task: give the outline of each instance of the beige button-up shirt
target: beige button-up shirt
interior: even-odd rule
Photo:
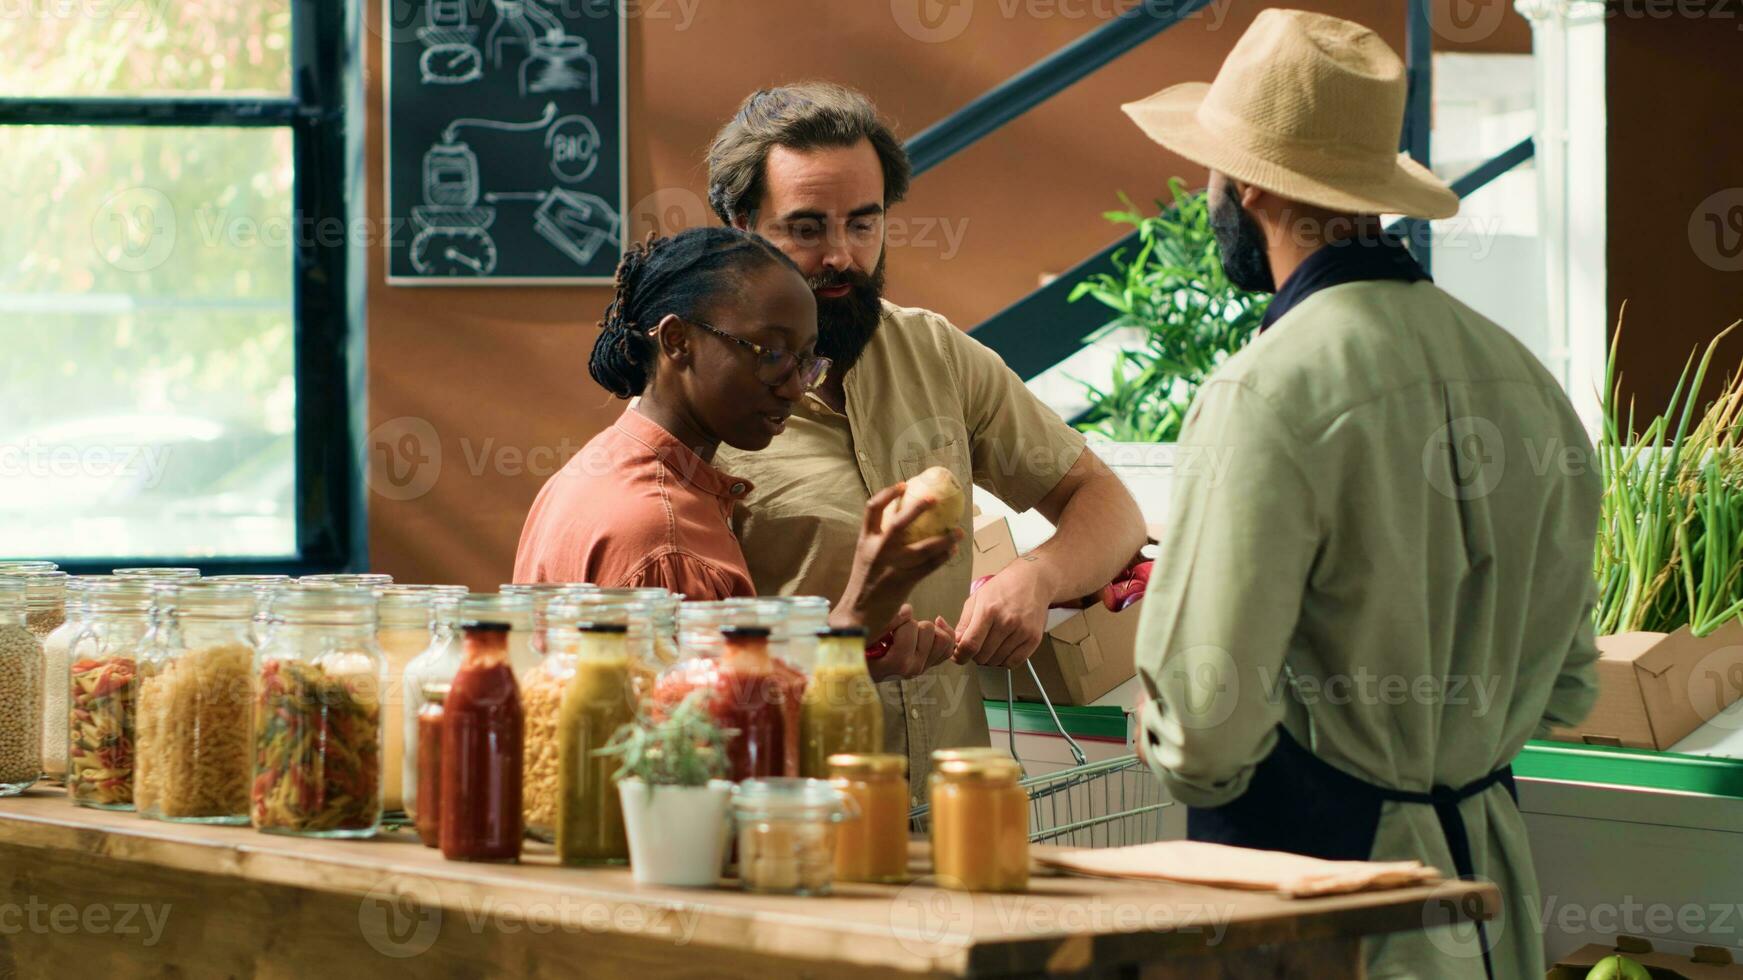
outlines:
[[[933,312],[885,304],[882,323],[863,355],[845,376],[846,414],[837,413],[812,393],[796,408],[785,431],[767,449],[752,454],[721,447],[715,463],[753,483],[756,489],[735,509],[734,524],[759,594],[840,596],[846,586],[866,502],[875,492],[939,464],[950,469],[962,484],[983,486],[1018,512],[1032,508],[1058,484],[1084,451],[1085,439],[1036,398],[996,354]],[[937,749],[990,743],[975,666],[946,664],[917,679],[881,683],[886,719],[886,750],[908,756],[914,793],[923,795],[930,753]],[[956,626],[968,596],[972,552],[966,541],[954,560],[917,586],[910,598],[917,621],[940,617]],[[965,507],[961,527],[972,534],[972,507]]]

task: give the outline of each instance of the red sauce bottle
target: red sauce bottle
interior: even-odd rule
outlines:
[[[715,678],[715,688],[710,710],[720,725],[737,731],[728,744],[732,780],[798,775],[799,714],[804,678],[799,672],[771,657],[767,627],[728,627],[721,630],[726,642]]]
[[[522,773],[524,746],[524,714],[507,652],[508,623],[481,622],[465,626],[465,658],[454,678],[443,710],[440,793],[440,847],[446,859],[477,861],[517,861],[523,838]]]

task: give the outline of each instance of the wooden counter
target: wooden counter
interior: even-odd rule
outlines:
[[[71,806],[59,792],[33,791],[0,803],[0,975],[106,980],[149,973],[184,977],[431,976],[784,976],[856,976],[898,972],[956,976],[1111,972],[1139,965],[1152,977],[1357,977],[1361,936],[1462,922],[1492,913],[1499,901],[1494,886],[1465,883],[1306,901],[1206,887],[1038,875],[1024,895],[967,895],[927,887],[842,885],[828,898],[761,897],[732,890],[638,889],[627,871],[559,868],[549,848],[534,844],[520,866],[449,863],[402,830],[367,841],[319,841],[263,835],[246,828],[182,826]]]

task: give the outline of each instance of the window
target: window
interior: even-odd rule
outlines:
[[[333,0],[25,0],[0,19],[0,168],[12,176],[8,220],[0,228],[0,326],[7,340],[0,366],[0,557],[49,557],[73,568],[105,569],[121,561],[302,569],[338,567],[359,556],[360,505],[351,435],[361,402],[347,381],[361,325],[350,301],[348,210],[357,186],[347,146],[347,113],[356,111],[351,5]]]

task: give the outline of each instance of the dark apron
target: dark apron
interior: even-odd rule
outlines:
[[[1328,764],[1295,741],[1280,725],[1276,747],[1257,767],[1244,794],[1219,808],[1188,808],[1187,836],[1190,840],[1289,852],[1331,860],[1369,861],[1383,804],[1390,801],[1434,806],[1459,879],[1472,879],[1475,875],[1469,837],[1457,804],[1500,782],[1517,803],[1517,793],[1510,765],[1461,787],[1437,786],[1425,794],[1377,786]],[[1480,920],[1478,926],[1486,974],[1494,980],[1486,933]]]

